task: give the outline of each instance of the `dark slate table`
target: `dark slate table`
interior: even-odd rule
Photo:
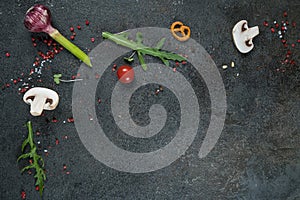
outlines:
[[[0,4],[0,64],[1,68],[0,83],[1,132],[0,137],[1,150],[0,199],[21,199],[21,192],[25,191],[27,199],[39,199],[39,194],[35,190],[33,174],[26,173],[21,174],[19,170],[29,162],[25,160],[17,163],[16,159],[21,153],[21,145],[27,134],[27,130],[24,124],[30,119],[33,124],[35,141],[38,145],[38,152],[44,159],[47,178],[42,199],[273,199],[300,200],[300,91],[299,50],[300,4],[297,0],[283,1],[276,0],[256,1],[194,1],[178,0],[156,1],[133,0],[129,1],[76,1],[72,0],[52,1],[18,0],[14,1],[2,0]],[[212,151],[205,158],[199,159],[198,154],[204,135],[199,132],[189,149],[177,160],[165,168],[146,173],[134,173],[119,171],[105,165],[93,157],[82,143],[72,120],[72,90],[75,83],[63,83],[56,85],[53,81],[52,75],[61,73],[64,79],[73,79],[82,63],[67,51],[63,50],[50,61],[43,61],[38,52],[46,52],[53,47],[42,42],[50,38],[45,34],[33,34],[24,29],[23,18],[26,10],[36,3],[41,3],[49,7],[52,13],[53,25],[64,35],[69,38],[72,34],[69,27],[74,26],[76,36],[73,42],[87,53],[103,42],[101,32],[106,31],[115,33],[130,29],[149,27],[169,28],[174,21],[182,21],[191,28],[191,38],[204,47],[215,63],[224,83],[227,100],[227,110],[224,128],[220,137]],[[51,88],[59,93],[60,103],[56,110],[46,112],[42,117],[32,117],[29,113],[29,106],[22,101],[24,84]],[[247,19],[250,27],[258,25],[261,33],[254,39],[255,48],[249,53],[241,55],[235,47],[232,40],[231,31],[237,21]],[[136,94],[130,105],[144,113],[140,117],[134,110],[133,118],[142,125],[148,124],[147,111],[134,105],[158,103],[168,106],[174,95],[166,89],[160,95],[153,95],[156,85],[149,85]],[[146,152],[148,147],[161,148],[159,138],[144,145],[136,145],[109,128],[114,125],[114,121],[108,121],[106,130],[110,139],[122,147],[137,151],[141,148]],[[287,20],[289,24],[285,36],[287,46],[280,40],[274,20],[281,24]],[[95,106],[109,105],[110,94],[102,93],[100,104],[95,98]],[[173,134],[173,128],[167,126],[164,133],[166,137]],[[207,130],[207,115],[200,124]],[[103,87],[109,87],[112,83],[108,77]],[[210,108],[202,107],[204,115],[210,113]],[[39,68],[34,65],[36,57],[40,58]],[[203,96],[207,95],[207,89],[202,83]],[[172,105],[168,111],[179,114],[177,108],[172,110]],[[105,116],[111,112],[106,110],[101,119],[106,120]],[[179,117],[169,120],[176,124]],[[192,81],[195,75],[191,74],[188,78]],[[150,90],[149,100],[145,99]],[[87,27],[85,23],[87,19],[90,23]],[[270,30],[275,26],[275,34]],[[79,24],[82,30],[76,29]],[[226,64],[227,70],[221,67]],[[112,79],[116,80],[115,76],[111,75]],[[231,61],[235,66],[231,68]]]

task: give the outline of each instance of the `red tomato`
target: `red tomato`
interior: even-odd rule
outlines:
[[[117,74],[118,78],[121,83],[131,83],[134,79],[134,71],[132,67],[125,65],[122,66],[118,68],[120,69],[117,70]]]

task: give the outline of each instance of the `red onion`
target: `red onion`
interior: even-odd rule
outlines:
[[[29,9],[26,13],[26,15],[24,19],[24,24],[27,29],[32,32],[45,32],[49,34],[50,34],[55,31],[51,24],[51,13],[49,9],[45,6],[40,4],[37,4]]]
[[[92,67],[91,62],[88,56],[76,46],[68,40],[62,35],[60,34],[58,30],[52,27],[51,22],[51,13],[49,9],[45,6],[40,4],[36,4],[27,11],[24,19],[24,24],[27,29],[32,32],[44,32],[48,34],[54,39],[67,49],[74,55],[85,63],[89,66]]]

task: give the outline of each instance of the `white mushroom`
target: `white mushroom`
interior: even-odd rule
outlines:
[[[239,51],[242,53],[247,53],[253,49],[254,45],[252,41],[253,38],[259,34],[259,30],[258,26],[257,26],[250,28],[248,26],[248,22],[245,20],[241,20],[235,25],[232,31],[232,32],[234,43]]]
[[[54,110],[58,104],[59,100],[59,98],[58,94],[54,91],[50,89],[46,88],[38,87],[34,87],[26,92],[23,97],[23,101],[31,106],[30,111],[30,113],[34,116],[39,116],[42,114],[43,110]]]

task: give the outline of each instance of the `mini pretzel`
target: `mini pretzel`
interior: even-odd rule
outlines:
[[[187,26],[183,25],[183,23],[179,21],[177,21],[172,24],[170,29],[172,34],[177,40],[181,41],[185,41],[189,39],[190,37],[190,28]],[[181,35],[180,37],[177,33],[179,32]]]

